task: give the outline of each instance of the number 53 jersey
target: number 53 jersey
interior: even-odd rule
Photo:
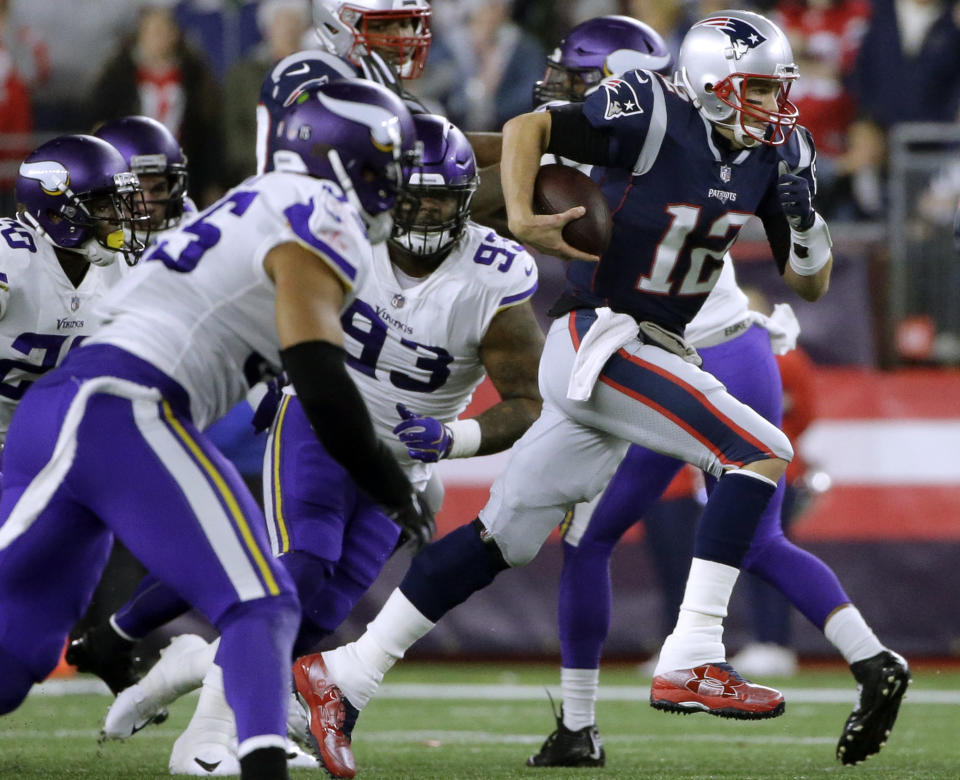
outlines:
[[[351,375],[361,391],[379,436],[389,445],[415,483],[429,476],[430,465],[411,461],[403,444],[391,433],[400,420],[396,405],[401,402],[414,412],[450,422],[464,411],[485,374],[480,346],[493,317],[503,309],[529,300],[537,288],[537,269],[534,259],[519,245],[476,223],[470,223],[452,252],[433,273],[413,285],[400,285],[385,244],[374,246],[373,271],[357,287],[356,298],[341,317]]]
[[[67,353],[93,331],[100,321],[93,311],[104,293],[130,269],[122,259],[107,267],[90,266],[79,286],[75,287],[64,272],[51,244],[32,229],[13,219],[3,217],[0,221],[0,443],[4,440],[16,406],[33,381],[60,363]]]

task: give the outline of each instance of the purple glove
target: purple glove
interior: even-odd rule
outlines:
[[[418,415],[406,408],[401,402],[395,407],[403,420],[392,431],[405,444],[411,458],[428,463],[434,463],[448,454],[453,442],[449,429],[437,419]]]
[[[815,212],[812,206],[812,196],[809,183],[805,178],[789,173],[787,164],[781,160],[779,164],[778,195],[782,208],[792,228],[798,231],[807,231],[813,226],[815,219]]]

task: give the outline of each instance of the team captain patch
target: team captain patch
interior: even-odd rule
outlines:
[[[643,113],[643,109],[640,105],[636,93],[633,88],[626,80],[611,78],[601,83],[606,95],[606,107],[604,115],[605,121],[620,117]]]

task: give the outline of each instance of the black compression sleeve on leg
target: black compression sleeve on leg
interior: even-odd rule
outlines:
[[[394,457],[376,435],[365,404],[345,365],[345,350],[323,339],[294,344],[280,352],[283,365],[296,391],[303,410],[318,438],[330,455],[342,465],[356,484],[375,500],[390,510],[402,509],[410,503],[413,488]]]

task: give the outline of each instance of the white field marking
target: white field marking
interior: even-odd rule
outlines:
[[[364,742],[389,743],[401,743],[422,742],[434,747],[452,744],[506,744],[539,745],[543,742],[543,734],[509,735],[485,731],[469,730],[392,730],[388,731],[363,731]],[[730,741],[729,735],[691,735],[687,734],[667,735],[644,734],[628,735],[611,735],[605,734],[603,738],[606,744],[616,744],[680,742],[725,743]],[[93,729],[15,729],[0,732],[0,744],[3,740],[50,739],[96,739],[99,733]],[[800,737],[778,736],[738,735],[735,741],[756,744],[786,744],[805,745],[834,744],[836,737]],[[174,739],[181,733],[177,730],[157,727],[149,727],[137,733],[135,740],[152,739]],[[111,742],[107,742],[100,749],[106,752],[110,750]]]
[[[376,694],[377,699],[539,701],[545,698],[545,687],[532,685],[470,684],[394,684],[386,683]],[[787,703],[828,703],[853,704],[856,700],[856,689],[852,683],[848,688],[781,688]],[[90,676],[48,681],[34,687],[30,694],[55,696],[77,694],[109,694],[105,684]],[[649,700],[649,686],[601,686],[597,695],[600,701],[623,701],[645,703]],[[911,688],[907,694],[907,701],[919,704],[960,704],[960,690],[917,690]],[[560,691],[550,690],[556,698]]]

